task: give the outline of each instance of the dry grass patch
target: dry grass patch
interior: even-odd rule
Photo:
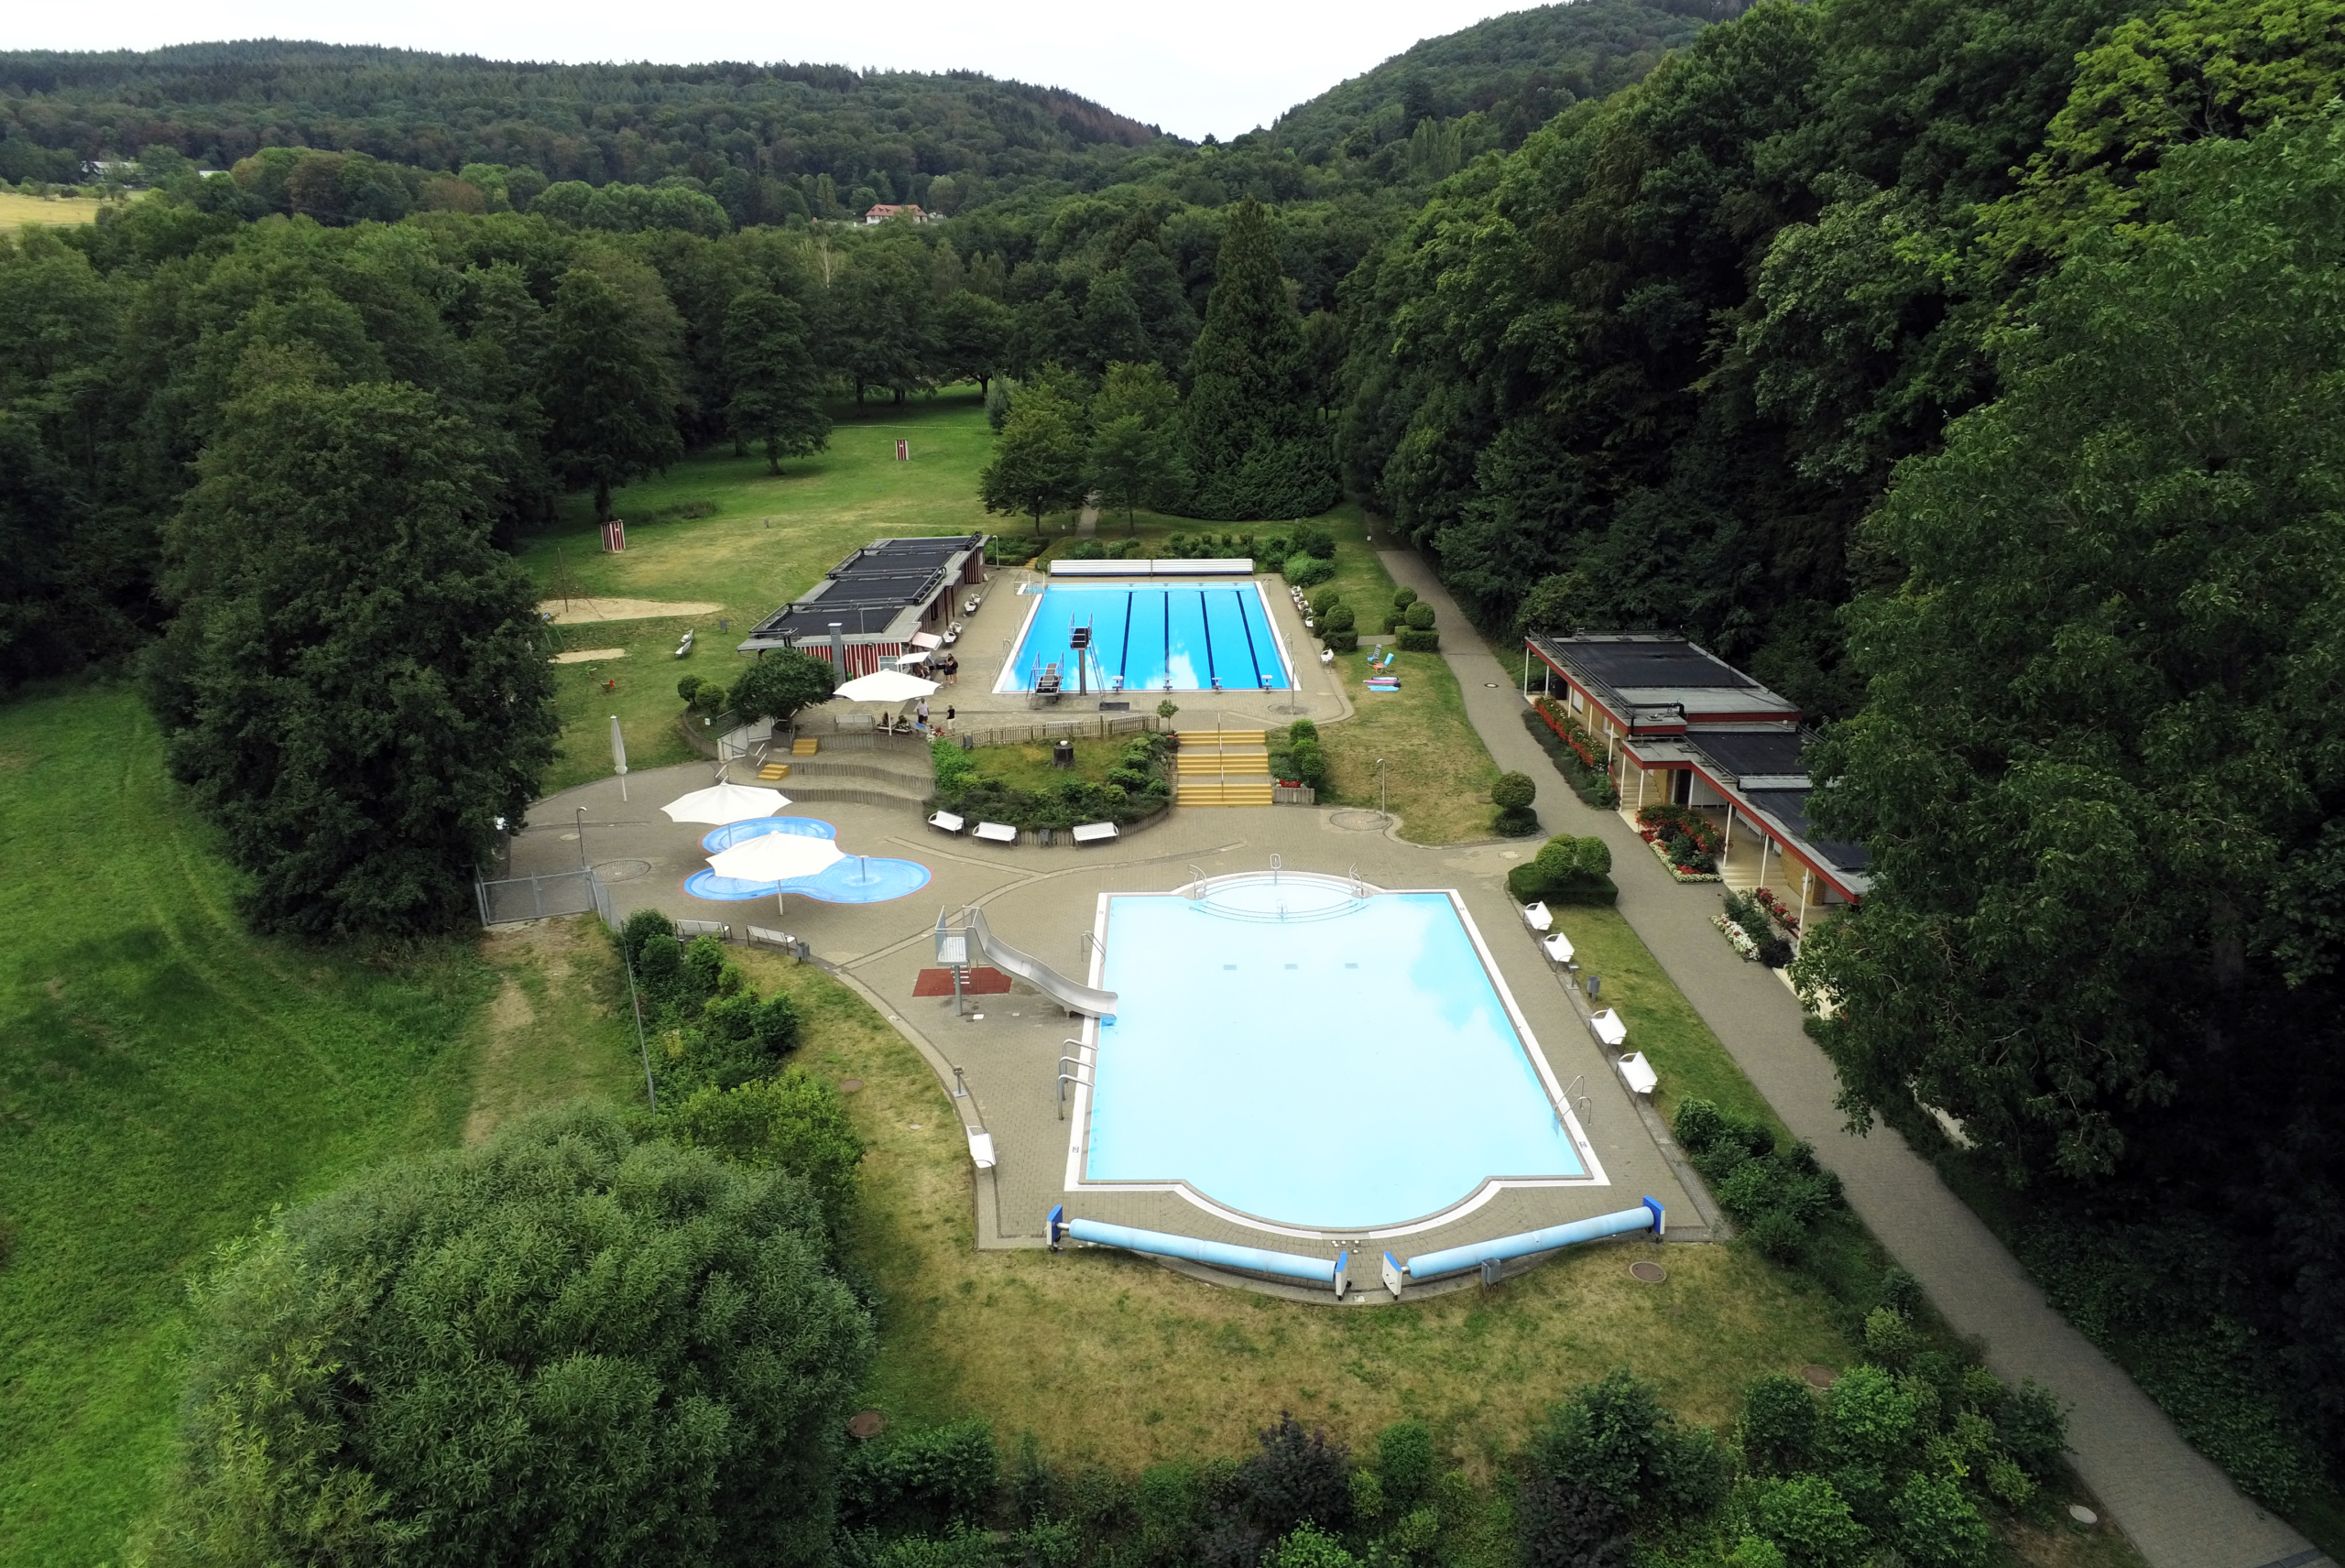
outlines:
[[[470,1103],[462,1132],[465,1144],[478,1143],[505,1122],[533,1110],[597,1094],[620,1101],[643,1094],[638,1053],[626,1012],[624,984],[613,948],[595,916],[583,915],[500,930],[484,936],[480,954],[500,976],[499,991],[481,1019]]]
[[[809,1032],[799,1061],[825,1078],[864,1082],[845,1102],[869,1144],[857,1254],[882,1290],[881,1351],[867,1397],[898,1421],[918,1426],[971,1415],[988,1419],[1005,1440],[1031,1430],[1046,1456],[1131,1471],[1160,1459],[1243,1451],[1282,1408],[1357,1445],[1405,1415],[1426,1420],[1456,1463],[1486,1477],[1567,1388],[1622,1364],[1644,1372],[1689,1419],[1719,1424],[1730,1419],[1741,1386],[1760,1369],[1847,1362],[1851,1353],[1814,1287],[1734,1249],[1608,1245],[1559,1259],[1489,1294],[1472,1290],[1399,1306],[1343,1309],[1294,1302],[1197,1282],[1136,1258],[1102,1250],[976,1252],[972,1179],[956,1115],[923,1060],[850,989],[820,971],[760,953],[746,958],[759,985],[789,990],[806,1010]],[[1647,1288],[1628,1278],[1629,1261],[1657,1255],[1671,1271],[1667,1284]]]

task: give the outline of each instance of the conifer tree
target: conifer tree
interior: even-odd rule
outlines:
[[[1300,319],[1282,276],[1277,246],[1264,208],[1250,199],[1238,205],[1217,256],[1216,284],[1189,364],[1190,392],[1185,415],[1190,468],[1195,477],[1194,514],[1217,519],[1285,518],[1314,515],[1338,498],[1328,442],[1320,429]]]

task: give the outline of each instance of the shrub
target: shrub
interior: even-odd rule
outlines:
[[[1307,718],[1294,720],[1288,727],[1287,736],[1290,741],[1318,738],[1318,732],[1314,722]]]
[[[1825,1394],[1822,1445],[1827,1455],[1844,1466],[1884,1470],[1903,1456],[1919,1436],[1917,1406],[1914,1396],[1883,1368],[1860,1364],[1841,1375]]]
[[[1325,640],[1327,648],[1338,653],[1347,653],[1356,651],[1358,646],[1358,636],[1356,630],[1347,628],[1328,633]],[[1340,613],[1348,615],[1349,611],[1346,609]]]
[[[217,1562],[216,1543],[255,1563],[413,1562],[459,1568],[529,1557],[584,1563],[605,1556],[619,1521],[643,1561],[807,1565],[829,1561],[835,1445],[871,1355],[870,1319],[826,1265],[821,1224],[799,1182],[661,1140],[638,1141],[616,1111],[583,1104],[522,1120],[480,1147],[385,1167],[234,1245],[196,1297],[198,1325],[181,1448],[154,1531],[157,1563]]]
[[[964,751],[954,742],[942,736],[932,740],[930,746],[933,774],[938,796],[952,796],[965,788],[978,776],[978,764],[973,753]]]
[[[1297,555],[1289,558],[1281,568],[1282,574],[1292,586],[1306,588],[1329,581],[1336,572],[1332,561],[1307,555]]]
[[[1305,599],[1314,618],[1323,618],[1341,603],[1340,593],[1331,583],[1308,594]]]
[[[1154,711],[1161,719],[1168,722],[1177,714],[1179,708],[1170,698],[1161,700]]]
[[[1350,605],[1337,604],[1319,618],[1319,628],[1324,637],[1354,632],[1357,624],[1355,613]]]
[[[964,1421],[864,1445],[850,1452],[840,1475],[840,1504],[844,1523],[933,1531],[955,1521],[976,1522],[992,1497],[998,1479],[998,1461],[990,1430],[983,1421]]]
[[[728,693],[724,687],[714,682],[704,682],[696,689],[692,703],[693,709],[704,714],[713,715],[725,712]]]
[[[1260,1449],[1240,1465],[1239,1484],[1258,1519],[1271,1536],[1285,1536],[1306,1519],[1330,1530],[1346,1529],[1351,1519],[1350,1464],[1347,1451],[1319,1431],[1306,1432],[1291,1413],[1282,1411],[1278,1423],[1259,1432]]]
[[[2050,1479],[2066,1447],[2067,1416],[2056,1395],[2030,1380],[2023,1380],[2018,1388],[2006,1391],[1992,1416],[2002,1447],[2036,1481]]]
[[[1876,1295],[1881,1304],[1909,1316],[1920,1312],[1923,1295],[1917,1280],[1903,1268],[1892,1264],[1884,1268],[1878,1281]]]
[[[1791,1568],[1856,1568],[1869,1556],[1869,1537],[1832,1483],[1818,1475],[1803,1475],[1762,1482],[1754,1489],[1751,1511],[1762,1535],[1783,1551]]]
[[[1434,630],[1411,627],[1403,627],[1397,633],[1396,645],[1401,651],[1420,652],[1434,652],[1439,650],[1439,633]]]
[[[1864,1324],[1864,1341],[1868,1355],[1882,1365],[1894,1370],[1903,1369],[1921,1347],[1921,1339],[1904,1314],[1888,1307],[1880,1307],[1867,1315]]]
[[[1321,744],[1314,735],[1292,742],[1290,750],[1294,775],[1301,782],[1315,790],[1325,783],[1326,773],[1326,762]]]
[[[829,701],[837,684],[837,675],[828,661],[797,650],[774,650],[760,655],[736,681],[732,694],[733,708],[746,724],[769,719],[787,725],[802,708]]]
[[[1812,1463],[1819,1418],[1814,1396],[1805,1385],[1786,1374],[1771,1371],[1751,1381],[1745,1391],[1739,1434],[1746,1461],[1756,1472],[1786,1474],[1804,1469]]]
[[[835,1246],[842,1241],[853,1215],[864,1144],[847,1116],[836,1090],[827,1082],[793,1066],[776,1076],[729,1089],[704,1088],[662,1111],[661,1130],[683,1147],[711,1149],[745,1166],[784,1170],[804,1181],[823,1211],[824,1225]]]
[[[1412,1420],[1391,1424],[1379,1432],[1377,1467],[1387,1500],[1395,1511],[1407,1512],[1426,1496],[1434,1477],[1434,1453],[1429,1429],[1423,1421]]]
[[[703,677],[688,672],[678,681],[676,689],[679,698],[688,705],[692,703],[696,691],[704,683]]]
[[[1262,1558],[1263,1568],[1352,1568],[1358,1561],[1337,1539],[1306,1519]]]
[[[1752,1245],[1772,1260],[1786,1267],[1795,1267],[1805,1257],[1807,1238],[1806,1230],[1792,1214],[1781,1209],[1766,1209],[1747,1223],[1746,1232]]]
[[[1537,1469],[1548,1476],[1590,1486],[1624,1510],[1652,1505],[1668,1515],[1705,1512],[1722,1496],[1726,1481],[1724,1459],[1707,1432],[1682,1434],[1674,1431],[1674,1418],[1662,1407],[1651,1385],[1626,1369],[1618,1369],[1575,1391],[1532,1443],[1529,1454]]]
[[[1612,1499],[1592,1486],[1536,1473],[1524,1478],[1516,1492],[1514,1512],[1522,1561],[1526,1568],[1627,1568],[1631,1541],[1627,1515]]]
[[[1435,624],[1435,612],[1430,604],[1418,600],[1407,605],[1404,614],[1405,626],[1420,631],[1432,629]]]
[[[1312,523],[1299,523],[1293,528],[1291,536],[1293,549],[1298,551],[1324,559],[1332,559],[1336,547],[1333,532],[1325,528]]]
[[[1407,586],[1402,586],[1396,590],[1391,601],[1397,611],[1404,611],[1418,600],[1418,594],[1414,589]]]
[[[1531,806],[1536,798],[1536,785],[1529,776],[1516,772],[1508,772],[1500,775],[1492,787],[1490,797],[1493,804],[1503,810],[1520,810]]]
[[[642,953],[646,942],[653,936],[664,936],[672,940],[677,932],[672,919],[655,909],[642,909],[632,913],[621,928],[617,940],[627,963],[639,974],[642,966]]]
[[[1892,1502],[1892,1541],[1904,1562],[1914,1568],[1983,1568],[1994,1538],[1973,1504],[1952,1477],[1917,1473],[1909,1476]]]

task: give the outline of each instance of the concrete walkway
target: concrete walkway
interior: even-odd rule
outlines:
[[[1984,1341],[1988,1366],[2009,1383],[2031,1377],[2071,1406],[2069,1434],[2074,1468],[2153,1568],[2307,1568],[2331,1562],[2287,1524],[2241,1495],[2222,1472],[2186,1443],[2162,1411],[2120,1370],[2051,1308],[2012,1257],[1894,1131],[1880,1127],[1867,1138],[1849,1136],[1835,1101],[1839,1085],[1827,1060],[1804,1031],[1800,1005],[1768,970],[1740,959],[1709,923],[1719,896],[1712,886],[1676,884],[1619,815],[1582,804],[1521,724],[1522,664],[1494,657],[1419,556],[1380,550],[1391,575],[1434,606],[1447,660],[1463,687],[1467,715],[1502,768],[1524,772],[1539,782],[1538,811],[1548,833],[1599,834],[1612,844],[1620,911],[1790,1129],[1842,1177],[1850,1206],[1920,1285],[1957,1333]]]

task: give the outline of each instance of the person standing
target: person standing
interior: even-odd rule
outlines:
[[[924,733],[928,730],[930,722],[930,708],[927,700],[923,697],[918,702],[916,714],[920,729]]]

